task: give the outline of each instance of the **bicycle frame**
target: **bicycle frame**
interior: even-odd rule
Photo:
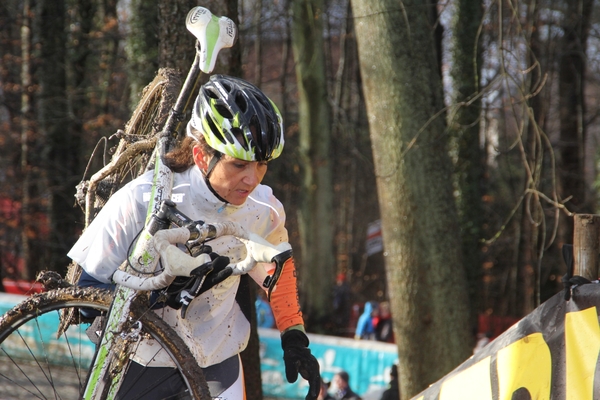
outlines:
[[[163,200],[170,199],[173,179],[173,172],[163,163],[163,158],[175,137],[178,125],[200,75],[200,72],[210,73],[214,67],[217,54],[221,48],[233,46],[238,31],[233,21],[225,17],[215,17],[204,7],[196,7],[187,14],[186,23],[188,30],[196,36],[202,48],[197,49],[196,55],[174,107],[166,122],[157,143],[157,147],[154,153],[154,177],[146,220],[146,226],[137,241],[129,260],[130,264],[143,273],[153,273],[159,260],[159,255],[152,245],[152,237],[156,232],[148,229],[152,215],[157,212]],[[119,335],[127,325],[128,311],[138,291],[118,284],[115,290],[114,299],[107,317],[106,325],[91,369],[83,396],[84,399],[94,399],[99,397],[112,399],[116,396],[126,371],[125,367],[128,361],[130,344],[139,339],[135,334],[125,337]],[[116,341],[120,344],[118,353],[114,348]],[[135,275],[135,271],[130,272]]]

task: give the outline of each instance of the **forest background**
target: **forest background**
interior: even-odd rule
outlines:
[[[69,262],[66,254],[81,232],[83,215],[74,198],[76,184],[91,174],[85,167],[97,143],[123,128],[143,88],[161,67],[173,67],[185,74],[194,58],[194,38],[185,30],[184,17],[193,6],[202,5],[237,22],[240,32],[236,47],[223,51],[215,72],[241,76],[262,88],[280,106],[286,125],[285,155],[272,163],[266,181],[286,207],[290,237],[297,259],[302,303],[308,331],[343,335],[348,333],[331,324],[331,292],[337,274],[344,272],[352,288],[353,302],[390,300],[399,355],[402,393],[416,394],[469,356],[479,315],[521,318],[562,288],[561,277],[566,271],[561,254],[562,244],[572,243],[574,213],[597,213],[599,53],[595,0],[498,1],[494,0],[405,1],[377,0],[215,1],[83,0],[5,0],[0,5],[0,277],[34,279],[38,271],[48,269],[64,272]],[[368,225],[381,218],[384,252],[368,255],[365,246]]]

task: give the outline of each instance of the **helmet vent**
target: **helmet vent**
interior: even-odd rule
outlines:
[[[271,118],[267,117],[267,123],[265,128],[266,130],[267,142],[270,143],[279,143],[279,139],[275,134],[275,128],[277,125],[273,122]]]
[[[233,116],[228,108],[220,104],[216,104],[218,105],[215,105],[215,108],[220,115],[227,119],[231,119],[234,117]]]
[[[247,138],[246,140],[243,130],[239,128],[231,128],[231,133],[244,149],[247,151],[249,150]]]
[[[216,138],[224,144],[227,142],[220,131],[214,123],[211,117],[208,114],[204,117],[207,122],[212,132]]]
[[[214,99],[218,99],[219,97],[218,93],[216,93],[213,89],[205,88],[204,91],[205,94],[210,98]]]
[[[222,87],[224,88],[226,92],[231,93],[232,89],[232,86],[226,80],[222,80],[221,83]]]
[[[256,156],[260,155],[261,156],[256,158],[260,159],[264,159],[264,145],[262,135],[260,122],[257,116],[252,116],[249,125],[250,130],[252,137],[253,144],[255,145],[255,152],[260,153]]]
[[[267,102],[265,98],[262,97],[264,96],[255,96],[256,100],[267,110],[270,110],[271,108],[271,104]]]
[[[242,94],[241,92],[237,92],[236,96],[235,97],[235,102],[242,112],[243,113],[247,112],[248,106],[246,99]]]

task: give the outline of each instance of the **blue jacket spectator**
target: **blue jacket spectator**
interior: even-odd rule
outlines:
[[[366,302],[363,312],[360,316],[358,320],[355,332],[355,339],[362,339],[375,340],[375,328],[373,324],[373,313],[376,309],[376,304],[373,302]]]

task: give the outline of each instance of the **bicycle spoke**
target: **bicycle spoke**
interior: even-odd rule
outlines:
[[[67,332],[65,332],[64,337],[67,344],[67,347],[69,351],[71,363],[75,372],[79,384],[79,388],[82,388],[83,384],[80,371],[81,371],[81,345],[79,344],[80,351],[78,352],[79,356],[75,355],[72,348],[71,349],[71,344]]]
[[[56,400],[69,399],[78,399],[84,380],[83,370],[87,371],[87,365],[84,359],[83,343],[87,336],[82,341],[82,332],[70,328],[59,337],[54,333],[48,330],[47,321],[42,322],[39,314],[12,332],[8,341],[4,341],[0,347],[2,358],[1,362],[3,369],[0,373],[0,398],[21,399],[37,398],[42,399],[51,398]],[[47,313],[43,316],[57,321],[60,311],[55,310]]]
[[[29,356],[34,361],[37,366],[37,370],[41,371],[47,380],[49,380],[43,368],[35,355],[35,352],[33,351],[28,343],[21,333],[18,329],[16,332],[19,338],[26,349]],[[41,398],[46,398],[42,391],[35,382],[32,381],[15,360],[15,359],[9,355],[3,347],[4,353],[8,356],[14,366],[18,368],[19,370],[27,379],[31,384],[39,393],[42,397],[35,396]]]
[[[57,396],[52,376],[52,372],[48,358],[48,354],[46,350],[46,347],[42,333],[39,323],[39,319],[35,318],[34,320],[37,328],[37,332],[40,340],[44,358],[45,358],[46,366],[48,375],[42,366],[38,363],[37,358],[32,354],[34,358],[40,367],[40,369],[46,377],[48,382],[53,390],[56,398]]]
[[[152,393],[159,388],[163,387],[164,384],[171,385],[168,381],[177,376],[180,376],[180,372],[176,369],[144,366],[135,363],[137,372],[129,377],[128,386],[129,386],[128,390],[119,393],[121,398],[132,399],[142,399],[146,398],[148,394]],[[189,394],[189,389],[184,389],[180,393],[160,398],[164,400],[179,398],[184,394]],[[162,373],[158,376],[153,371],[159,370],[160,369]],[[151,379],[147,376],[143,376],[147,373],[150,373]],[[155,357],[160,351],[160,350],[155,353]],[[140,383],[142,384],[136,387]]]
[[[13,366],[17,368],[21,372],[22,376],[26,378],[31,384],[34,388],[38,390],[39,394],[43,396],[42,392],[40,390],[34,382],[30,379],[28,375],[10,355],[6,351],[3,347],[2,350],[8,359],[11,360]],[[5,379],[11,383],[16,385],[20,388],[24,390],[31,395],[32,395],[39,399],[43,399],[45,397],[40,397],[35,393],[31,391],[21,384],[13,379],[7,376],[0,372],[0,377]]]

